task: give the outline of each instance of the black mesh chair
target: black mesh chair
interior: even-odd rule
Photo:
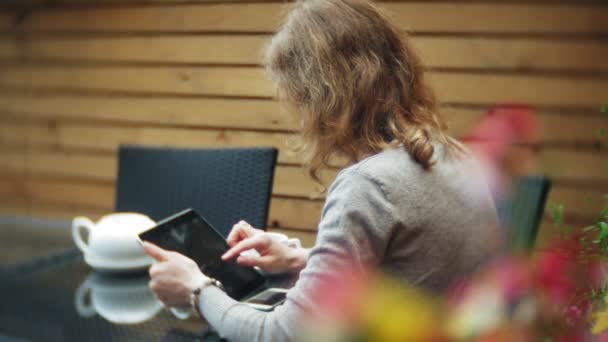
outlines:
[[[515,180],[512,186],[510,195],[506,198],[501,199],[497,199],[497,209],[500,222],[505,231],[507,249],[511,250],[528,251],[534,247],[539,225],[543,215],[547,196],[551,186],[550,180],[542,176],[527,176]]]
[[[186,208],[194,208],[227,237],[232,225],[242,219],[259,228],[266,227],[270,199],[277,154],[277,150],[273,148],[221,149],[184,149],[126,146],[121,146],[119,150],[119,161],[115,209],[119,212],[141,212],[157,221]]]

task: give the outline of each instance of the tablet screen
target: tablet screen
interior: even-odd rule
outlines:
[[[193,210],[189,209],[162,221],[154,228],[139,235],[143,241],[148,241],[168,250],[176,251],[193,259],[199,266],[205,275],[219,280],[222,284],[228,295],[237,300],[241,299],[249,294],[262,285],[265,281],[264,277],[253,268],[238,265],[234,259],[222,262],[221,257],[229,248],[225,240],[209,223]]]

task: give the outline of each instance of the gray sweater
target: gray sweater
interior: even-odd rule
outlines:
[[[498,226],[495,207],[478,166],[470,157],[458,158],[446,157],[438,144],[434,157],[436,164],[431,171],[425,171],[401,148],[385,150],[341,171],[329,189],[318,230],[317,240],[295,286],[288,292],[286,302],[269,313],[259,311],[237,302],[215,287],[205,287],[200,297],[199,307],[209,323],[223,337],[231,341],[294,341],[304,312],[315,312],[319,307],[311,293],[320,279],[331,275],[354,262],[355,267],[381,269],[408,284],[422,287],[432,291],[441,291],[458,280],[469,275],[498,252]]]

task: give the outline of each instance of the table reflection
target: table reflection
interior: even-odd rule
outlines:
[[[75,292],[75,306],[78,313],[81,317],[87,318],[98,314],[110,322],[118,324],[138,324],[151,319],[162,310],[163,306],[155,297],[148,286],[149,277],[145,275],[116,275],[91,272]]]

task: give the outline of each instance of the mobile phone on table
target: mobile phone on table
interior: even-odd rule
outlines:
[[[187,209],[157,223],[156,226],[139,234],[139,240],[150,242],[164,249],[174,251],[184,255],[196,262],[204,274],[219,281],[228,295],[234,299],[260,310],[269,311],[285,301],[287,290],[279,288],[270,287],[266,278],[253,267],[242,266],[236,263],[236,258],[225,262],[220,258],[229,248],[225,239],[208,221],[193,209]]]

